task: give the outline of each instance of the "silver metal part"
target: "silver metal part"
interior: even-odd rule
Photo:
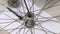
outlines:
[[[25,25],[27,28],[31,28],[34,27],[35,22],[34,21],[34,13],[31,12],[27,12],[25,16],[26,20]]]
[[[25,26],[28,28],[30,28],[34,27],[34,23],[35,24],[33,20],[28,20],[25,22]]]

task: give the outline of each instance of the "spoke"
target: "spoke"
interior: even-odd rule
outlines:
[[[27,34],[30,30],[29,28],[28,31],[24,34]]]
[[[22,4],[21,5],[23,6],[21,6],[23,9],[24,13],[19,10],[21,9],[17,8],[17,10],[22,14],[26,13],[25,12],[26,7]],[[24,8],[25,8],[25,9],[24,10]]]
[[[27,0],[28,4],[29,8],[30,6],[30,0]]]
[[[0,18],[0,20],[18,20],[16,19],[12,19]],[[13,22],[11,21],[7,22],[0,22],[0,24],[5,24],[6,23]]]
[[[19,34],[20,34],[20,33],[22,29],[26,29],[27,28],[23,26],[19,31]]]
[[[34,0],[33,1],[33,5],[32,3],[33,7],[33,13],[34,11]]]
[[[18,20],[16,20],[12,22],[5,26],[6,27],[0,28],[2,29],[6,28],[8,26],[17,21]]]
[[[48,34],[46,30],[45,32],[45,30],[40,28],[40,26],[38,26],[40,30],[44,32],[46,34]]]
[[[42,22],[38,21],[36,22],[40,22],[38,24],[44,23],[50,21],[58,22],[59,23],[58,21],[55,21],[51,19],[47,19],[49,20],[42,20]]]
[[[18,14],[8,7],[7,8],[8,10],[14,14],[20,19],[22,19],[22,17],[18,15]]]
[[[0,12],[3,12],[3,11],[6,12],[11,12],[9,11],[2,10],[2,11],[0,9]],[[16,13],[18,13],[17,11]]]
[[[24,25],[25,22],[21,23],[19,19],[19,22],[17,19],[16,23],[17,22],[20,24]]]
[[[39,15],[37,16],[39,17],[43,17],[38,19],[52,19],[55,18],[60,17],[60,15],[51,17],[46,17]],[[39,18],[35,18],[37,19]]]
[[[22,4],[23,13],[25,14],[25,12],[26,6],[25,8],[24,4]]]
[[[34,28],[32,29],[40,30],[42,29]]]
[[[31,10],[33,6],[33,12],[34,10],[34,4],[37,3],[33,1],[35,0],[32,0],[32,4],[30,8],[28,9]]]
[[[34,5],[37,1],[38,0],[33,1],[35,0],[32,0],[32,4],[29,10],[31,10],[32,7],[34,7]]]
[[[40,23],[38,23],[38,24],[42,23],[40,24],[47,22],[49,20],[45,20],[41,21],[35,21]]]
[[[35,34],[35,30],[36,29],[32,28],[33,32],[33,34]]]
[[[25,11],[24,6],[22,6],[24,13],[25,15]]]
[[[50,20],[47,21],[52,21],[60,24],[60,21],[58,21],[50,19]]]
[[[60,3],[59,5],[51,6],[44,9],[47,9],[55,7],[60,6]]]
[[[18,29],[13,29],[11,32],[8,33],[10,34],[14,31]],[[17,28],[19,29],[21,28]]]
[[[11,33],[16,30],[21,28],[18,28],[23,25],[20,25],[14,29],[10,32],[8,33]]]
[[[60,24],[60,21],[54,20],[52,18],[50,19],[45,20],[39,21],[41,20],[35,22],[40,22],[38,24],[44,23],[50,21],[52,21]]]
[[[10,16],[4,13],[3,14],[12,19],[15,19]]]
[[[18,33],[19,31],[19,34],[20,34],[20,33],[22,29],[19,29]]]
[[[4,31],[8,30],[6,31],[13,30],[7,34],[10,34],[14,31],[18,29],[21,29],[19,28],[13,28],[15,29],[10,29],[0,30],[0,31]]]
[[[60,1],[60,0],[57,0],[57,1],[53,3],[53,4],[46,8],[43,9],[47,9],[53,7],[57,7],[53,5],[55,4]]]
[[[42,10],[52,1],[50,0],[51,1],[46,0],[45,4],[41,10],[40,8],[40,11],[35,15],[40,15],[43,11]]]
[[[39,8],[38,10],[34,10],[34,12],[39,11],[41,10]]]
[[[42,31],[46,34],[49,34],[43,29],[34,28],[34,29]]]
[[[44,6],[46,6],[44,8],[52,1],[54,0],[46,0],[46,2]]]
[[[15,33],[18,34],[19,33],[20,34],[21,30],[25,28],[23,27],[22,27]]]
[[[19,8],[15,8],[19,11],[19,13],[23,14],[23,12],[21,12]]]
[[[30,32],[32,33],[30,34],[33,34],[32,27]]]
[[[18,29],[13,29],[11,32],[8,33],[8,34],[11,34],[14,31]],[[19,28],[18,28],[19,29]]]
[[[34,29],[43,31],[47,34],[49,33],[46,32],[49,32],[55,34],[57,34],[49,30],[41,25],[38,25],[40,29],[37,28],[34,28]],[[40,27],[41,27],[42,28],[40,28]]]
[[[35,22],[38,22],[43,23],[49,20],[49,18],[46,18],[42,16],[42,18],[36,18]],[[47,19],[45,20],[38,20],[40,19]]]
[[[27,5],[26,0],[24,0],[25,5],[28,12],[29,12],[28,6]]]
[[[20,15],[17,15],[17,13],[13,11],[13,10],[8,7],[7,8],[7,9],[18,17]]]
[[[12,19],[0,18],[0,20],[18,20],[16,19]]]
[[[25,34],[25,27],[23,33],[24,34]]]
[[[60,15],[56,16],[50,17],[45,17],[50,19],[51,17],[51,19],[54,18],[60,17]]]
[[[0,30],[1,31],[5,31],[5,30],[9,31],[10,30],[15,30],[20,28],[12,28],[14,29],[10,29]]]
[[[40,29],[40,30],[47,32],[53,33],[54,34],[58,34],[54,32],[53,32],[46,28],[41,25],[41,23],[37,25],[35,26],[37,26],[42,29]],[[39,29],[35,28],[35,29],[39,30]]]
[[[11,21],[7,22],[0,22],[0,24],[5,24],[11,22]]]
[[[40,24],[39,26],[43,29],[46,29],[48,33],[49,32],[55,34],[57,33],[51,31],[44,27]]]
[[[50,19],[44,20],[41,21],[43,22],[37,21],[35,21],[40,23],[37,24],[39,24],[49,21],[53,21],[51,17]],[[56,22],[57,22],[57,21],[56,20]],[[58,21],[58,23],[59,23],[59,22]]]
[[[34,10],[35,11],[41,11],[41,13],[44,8],[45,10],[45,7],[53,0],[46,0],[46,1],[42,9]]]

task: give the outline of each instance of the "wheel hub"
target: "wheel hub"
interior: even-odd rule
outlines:
[[[34,27],[35,24],[34,19],[34,13],[30,12],[27,12],[25,16],[26,20],[25,22],[25,26],[28,28],[30,28]]]

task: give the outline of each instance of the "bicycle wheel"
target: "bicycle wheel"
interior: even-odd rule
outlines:
[[[46,0],[44,1],[44,5],[42,6],[42,8],[40,8],[36,5],[36,3],[38,0],[4,0],[3,1],[1,0],[1,3],[0,3],[1,6],[4,6],[2,7],[4,9],[0,10],[1,14],[0,14],[0,26],[3,26],[0,28],[0,31],[7,31],[8,33],[7,34],[59,34],[60,31],[59,30],[60,30],[59,26],[60,27],[60,21],[57,19],[56,18],[59,17],[59,15],[56,16],[52,16],[45,12],[45,10],[47,10],[48,9],[56,6],[58,6],[56,5],[57,2],[60,1],[60,0]],[[43,0],[39,1],[42,2]],[[2,2],[4,1],[5,3]],[[5,4],[6,3],[6,4]],[[3,7],[4,7],[4,8]],[[58,29],[57,28],[58,28]]]

